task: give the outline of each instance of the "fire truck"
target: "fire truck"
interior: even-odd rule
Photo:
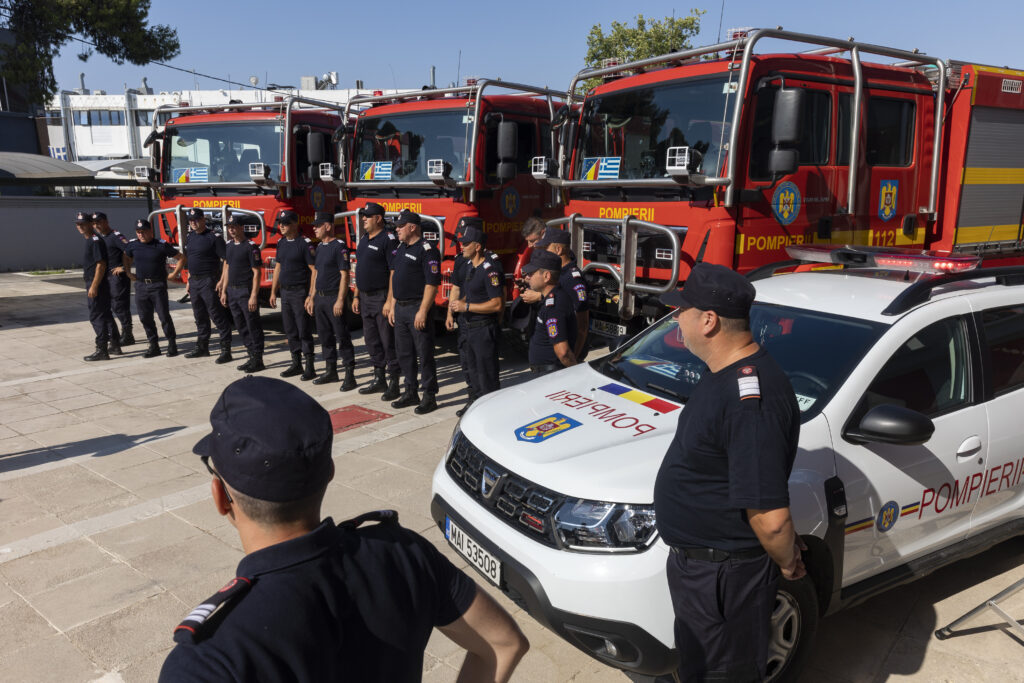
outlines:
[[[580,71],[569,86],[567,105],[580,109],[562,129],[558,157],[539,157],[532,162],[532,175],[563,192],[566,215],[550,223],[570,230],[573,247],[592,286],[591,332],[609,339],[633,334],[656,320],[664,311],[657,298],[685,280],[692,266],[702,261],[726,265],[745,273],[786,260],[787,245],[863,245],[981,255],[986,266],[1024,262],[1022,223],[1024,199],[1024,72],[932,57],[913,51],[775,29],[743,29],[731,32],[730,41],[643,60]],[[806,51],[763,53],[756,49],[770,39],[772,49],[796,47]],[[868,56],[890,60],[885,64],[866,61]],[[577,92],[596,83],[581,99]]]
[[[369,201],[383,205],[390,219],[406,208],[421,215],[424,222],[422,236],[442,253],[442,281],[435,303],[447,306],[454,255],[458,254],[454,233],[462,216],[481,216],[488,237],[487,248],[501,256],[509,288],[522,241],[521,228],[525,219],[533,215],[551,219],[563,214],[557,191],[533,178],[530,170],[533,157],[552,155],[557,142],[551,124],[566,94],[540,87],[487,79],[471,79],[463,86],[352,98],[345,113],[345,125],[337,131],[339,162],[321,165],[321,178],[345,189],[348,210],[335,216],[347,221],[346,238],[354,248],[361,226],[357,216]]]
[[[281,97],[272,102],[202,106],[161,107],[156,110],[153,130],[144,144],[151,149],[152,166],[135,167],[136,179],[158,191],[161,207],[150,214],[156,234],[181,247],[188,228],[183,211],[195,207],[203,208],[210,228],[219,232],[233,214],[241,215],[246,224],[246,235],[260,245],[264,265],[260,289],[268,295],[273,273],[278,235],[273,225],[281,210],[296,211],[303,234],[312,238],[313,212],[337,210],[340,200],[338,189],[318,176],[319,165],[330,157],[332,133],[341,125],[343,105],[298,97]]]

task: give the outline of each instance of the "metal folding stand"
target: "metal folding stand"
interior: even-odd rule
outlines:
[[[947,625],[934,632],[936,638],[943,640],[957,635],[953,629],[957,626],[970,619],[986,609],[990,609],[1003,619],[1015,633],[1024,639],[1024,625],[1014,619],[1003,609],[997,603],[1024,589],[1024,579],[1021,579]]]

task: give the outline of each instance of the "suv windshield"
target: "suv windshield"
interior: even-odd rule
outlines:
[[[665,163],[667,148],[686,145],[700,152],[703,158],[703,173],[716,176],[724,157],[723,148],[729,136],[727,83],[726,77],[693,79],[619,91],[591,98],[585,103],[576,162],[576,179],[644,179],[668,177]]]
[[[281,172],[282,140],[283,127],[280,123],[262,122],[258,123],[189,124],[171,127],[171,135],[168,140],[164,176],[167,183],[251,183],[248,166],[252,162],[261,162],[270,166],[270,178],[279,179]]]
[[[866,352],[879,338],[886,326],[882,324],[795,308],[756,303],[751,310],[751,329],[755,341],[769,352],[789,376],[800,407],[802,421],[807,421],[821,410]],[[685,347],[673,317],[668,316],[646,331],[625,349],[593,364],[597,370],[642,389],[658,392],[683,403],[708,367]]]
[[[427,173],[427,160],[440,158],[451,165],[450,177],[455,180],[465,180],[473,127],[472,117],[459,110],[447,110],[396,115],[368,116],[360,119],[356,129],[353,171],[353,181],[429,181]]]

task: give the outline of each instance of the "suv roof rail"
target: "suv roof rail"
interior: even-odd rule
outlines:
[[[1024,285],[1024,266],[1005,266],[1001,267],[985,268],[939,275],[917,281],[902,292],[882,311],[882,315],[891,316],[899,315],[928,300],[934,288],[959,281],[989,278],[995,278],[996,284],[1005,286]]]

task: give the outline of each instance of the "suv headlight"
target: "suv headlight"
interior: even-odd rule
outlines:
[[[554,514],[555,527],[561,541],[566,548],[578,551],[601,552],[636,552],[649,546],[657,536],[654,505],[628,505],[578,499],[566,501]]]

